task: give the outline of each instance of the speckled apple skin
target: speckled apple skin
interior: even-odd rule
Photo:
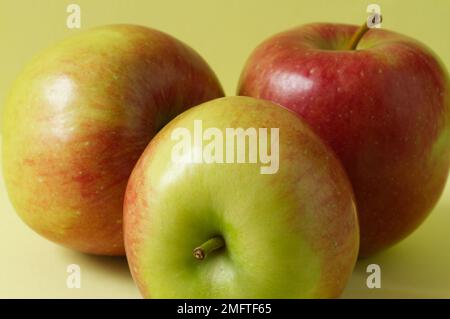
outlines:
[[[223,91],[215,75],[202,58],[189,47],[168,35],[145,27],[130,25],[112,25],[96,28],[76,35],[56,45],[38,56],[29,64],[16,81],[6,106],[3,127],[3,170],[10,199],[20,217],[35,231],[54,242],[87,253],[107,255],[123,255],[122,207],[127,180],[135,163],[154,134],[173,117],[190,107],[211,99],[223,96]]]
[[[319,139],[298,115],[271,102],[245,97],[228,97],[207,102],[182,113],[157,134],[143,153],[130,178],[124,203],[124,225],[127,256],[132,274],[143,296],[147,298],[330,298],[339,296],[351,275],[357,257],[359,240],[357,215],[350,182],[332,150]],[[279,128],[279,170],[273,174],[260,174],[261,163],[177,163],[172,161],[172,150],[178,141],[171,139],[172,133],[176,128],[186,128],[192,133],[194,120],[202,120],[203,129],[216,128],[224,132],[226,128]],[[202,261],[194,259],[193,249],[217,234],[225,239],[225,247],[210,254]]]
[[[238,94],[271,100],[296,112],[332,147],[342,162],[351,180],[355,193],[359,216],[361,232],[360,256],[369,256],[399,242],[419,226],[432,210],[441,194],[447,179],[450,157],[450,86],[447,72],[434,54],[422,44],[408,37],[382,29],[372,29],[365,34],[354,51],[344,49],[358,26],[335,24],[309,24],[275,35],[258,46],[248,59],[240,79]]]

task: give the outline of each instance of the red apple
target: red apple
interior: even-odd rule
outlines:
[[[202,58],[190,48],[167,34],[140,26],[124,25],[114,25],[94,29],[72,37],[51,48],[33,60],[17,80],[7,104],[4,116],[3,147],[4,174],[9,195],[18,214],[30,227],[48,239],[83,252],[108,255],[123,255],[122,206],[127,180],[135,163],[154,134],[172,118],[192,106],[223,95],[222,88],[213,72]]]
[[[448,173],[450,154],[449,124],[450,118],[450,94],[448,76],[443,66],[432,52],[423,45],[409,37],[385,30],[375,29],[368,31],[360,40],[354,37],[358,26],[336,24],[310,24],[277,34],[258,46],[249,59],[242,73],[237,94],[272,100],[300,114],[321,137],[328,142],[341,160],[351,180],[356,195],[361,231],[360,257],[370,255],[399,241],[412,232],[425,219],[436,203],[444,187]]]

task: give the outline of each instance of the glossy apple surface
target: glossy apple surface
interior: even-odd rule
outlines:
[[[372,29],[363,36],[355,50],[345,50],[346,45],[359,27],[339,24],[309,24],[275,35],[258,46],[248,60],[240,79],[238,94],[271,100],[293,110],[304,118],[319,136],[333,148],[342,162],[351,180],[356,197],[361,231],[361,256],[368,256],[399,241],[416,229],[434,207],[444,187],[448,173],[450,154],[449,124],[450,118],[450,100],[448,75],[433,53],[417,41],[399,34],[381,29]]]
[[[137,160],[153,135],[173,117],[192,106],[224,95],[215,75],[200,56],[184,44],[164,33],[143,27],[130,25],[113,25],[93,29],[70,38],[45,51],[31,62],[16,81],[6,106],[3,129],[3,169],[9,196],[18,214],[33,229],[48,239],[83,252],[110,255],[124,255],[122,224],[122,211],[124,194],[128,177]]]
[[[128,184],[124,204],[124,225],[127,256],[134,279],[145,298],[317,298],[338,297],[352,272],[358,251],[358,223],[350,184],[339,162],[333,153],[296,114],[270,102],[246,97],[230,97],[214,100],[193,108],[178,116],[156,135],[144,152],[133,171]],[[279,170],[272,174],[260,174],[261,163],[193,163],[188,161],[183,164],[172,160],[172,153],[177,141],[172,139],[173,131],[182,127],[193,134],[195,120],[202,120],[203,129],[214,128],[224,133],[227,128],[279,128]],[[225,245],[213,251],[202,260],[194,258],[193,249],[217,236],[223,239]],[[180,155],[188,157],[199,151],[194,147]],[[205,147],[211,141],[204,140]]]

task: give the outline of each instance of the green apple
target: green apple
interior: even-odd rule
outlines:
[[[3,159],[5,180],[10,198],[18,214],[30,227],[48,239],[83,252],[110,255],[123,255],[122,209],[126,183],[135,163],[154,134],[175,116],[190,107],[224,94],[215,75],[203,59],[189,47],[168,35],[158,31],[139,26],[127,25],[113,25],[93,29],[70,38],[45,51],[31,62],[16,81],[7,104],[4,116],[3,135]]]
[[[124,230],[126,251],[133,277],[144,297],[161,298],[322,298],[339,296],[352,272],[359,248],[359,230],[352,189],[344,171],[334,154],[296,114],[271,102],[247,97],[228,97],[207,102],[182,113],[161,130],[149,144],[134,169],[128,183],[124,204]]]

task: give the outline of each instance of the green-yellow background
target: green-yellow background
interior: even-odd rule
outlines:
[[[246,59],[254,47],[269,35],[303,23],[314,22],[336,22],[361,24],[367,16],[366,8],[369,3],[380,4],[384,20],[382,27],[403,33],[422,41],[438,54],[446,66],[450,68],[450,1],[446,0],[325,1],[321,0],[157,0],[80,0],[76,1],[54,0],[0,0],[0,111],[11,83],[26,62],[35,54],[58,40],[94,26],[116,23],[132,23],[150,26],[171,34],[193,47],[206,59],[218,75],[228,95],[234,94],[240,71]],[[0,173],[0,297],[139,297],[128,271],[125,259],[87,256],[61,248],[39,237],[26,227],[16,216],[8,201]],[[450,297],[450,184],[435,210],[423,225],[410,237],[387,251],[369,259],[359,261],[343,297]],[[73,263],[80,264],[82,273],[82,289],[67,289],[66,284],[66,266]],[[66,8],[71,2],[81,5],[81,30],[66,29]],[[370,262],[381,265],[381,289],[368,289],[365,284],[367,275],[365,269]]]

